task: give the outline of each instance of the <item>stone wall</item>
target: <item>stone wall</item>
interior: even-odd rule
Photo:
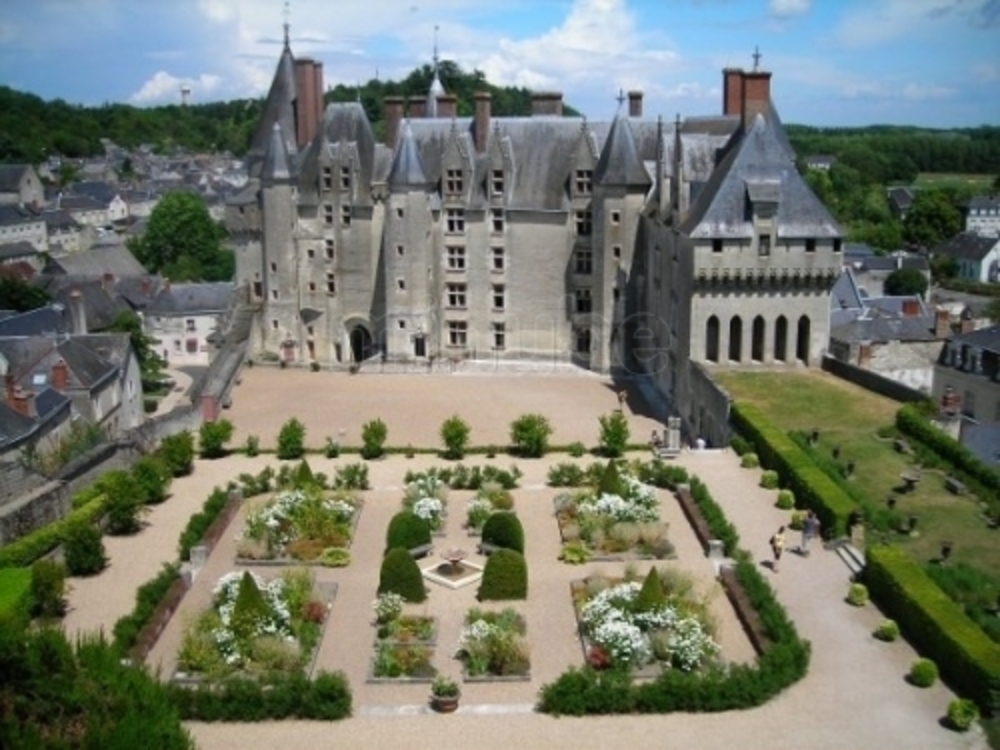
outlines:
[[[693,441],[700,438],[706,441],[706,447],[721,447],[728,444],[732,432],[729,422],[731,397],[712,379],[710,374],[700,365],[691,361],[689,368],[689,374],[692,397],[691,422],[686,428]]]
[[[7,460],[0,461],[0,513],[6,505],[46,484],[48,480],[43,476],[33,471],[20,460],[20,451],[11,451],[12,455],[5,457]]]
[[[45,525],[61,519],[70,509],[69,489],[66,483],[57,481],[48,483],[4,505],[0,517],[0,545],[9,543]]]
[[[829,357],[823,357],[822,368],[834,375],[869,390],[897,401],[906,402],[920,401],[927,398],[926,394],[872,371]]]

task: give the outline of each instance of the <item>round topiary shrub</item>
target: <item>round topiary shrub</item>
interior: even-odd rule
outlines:
[[[860,607],[865,605],[868,601],[869,597],[869,593],[866,586],[860,583],[852,583],[849,589],[847,597],[847,602],[854,606]]]
[[[482,540],[484,544],[490,544],[497,547],[513,550],[523,555],[524,551],[524,533],[522,524],[516,514],[510,511],[500,511],[492,513],[487,519],[482,529]]]
[[[880,640],[888,642],[892,642],[898,639],[900,634],[898,625],[893,619],[884,619],[879,625],[873,633],[874,637]]]
[[[795,502],[794,494],[789,490],[784,489],[779,490],[775,506],[782,510],[793,510]],[[763,478],[762,476],[761,486],[764,486]],[[777,482],[776,473],[775,475],[775,483]],[[766,471],[765,475],[769,473]]]
[[[426,600],[426,591],[422,575],[418,565],[406,548],[395,547],[389,550],[383,560],[381,566],[378,593],[382,594],[391,592],[400,595],[407,601],[417,603]]]
[[[953,729],[960,732],[964,732],[971,728],[972,724],[979,718],[979,711],[974,701],[967,699],[955,699],[949,703],[947,711],[947,723]]]
[[[758,468],[760,464],[758,455],[753,452],[742,454],[740,465],[744,468]]]
[[[762,474],[759,482],[759,486],[766,489],[778,489],[779,480],[778,473],[773,470],[765,470]]]
[[[93,524],[81,521],[73,524],[68,530],[63,543],[64,562],[70,575],[79,576],[87,576],[94,575],[103,570],[107,563],[107,559],[100,530]]]
[[[908,677],[908,681],[915,686],[924,688],[932,686],[936,681],[938,677],[938,669],[935,662],[929,659],[921,658],[912,663]]]
[[[405,510],[396,514],[391,520],[388,527],[386,537],[386,551],[395,548],[401,548],[409,550],[431,543],[431,527],[427,520],[419,517],[409,510]]]
[[[521,553],[510,549],[500,549],[493,553],[487,560],[478,592],[478,599],[482,601],[491,600],[504,600],[525,599],[527,595],[527,568],[525,559]]]

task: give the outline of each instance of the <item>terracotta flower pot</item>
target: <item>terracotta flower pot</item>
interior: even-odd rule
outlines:
[[[459,703],[459,696],[435,696],[431,695],[431,706],[437,713],[452,713],[457,710]]]

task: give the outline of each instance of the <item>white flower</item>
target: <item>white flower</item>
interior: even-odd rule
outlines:
[[[441,517],[444,507],[442,502],[435,497],[422,497],[413,504],[412,510],[415,515],[425,520],[432,521],[436,521]]]

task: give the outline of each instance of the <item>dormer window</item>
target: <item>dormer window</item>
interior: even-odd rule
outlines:
[[[758,236],[758,254],[761,256],[769,256],[771,248],[771,237],[767,234],[763,234]]]
[[[342,166],[340,170],[340,190],[345,191],[350,190],[351,184],[351,171],[350,166]]]
[[[575,193],[579,196],[589,196],[592,191],[592,170],[575,170]]]
[[[323,191],[329,191],[332,187],[332,169],[328,166],[324,166],[322,169],[322,179],[321,183]]]
[[[491,173],[491,194],[495,197],[502,197],[504,193],[504,173],[502,169],[494,169]]]
[[[806,252],[815,252],[816,248],[816,241],[813,237],[805,240],[805,248]]]
[[[461,169],[447,169],[446,174],[445,187],[447,195],[460,195],[463,191],[463,174]]]
[[[713,239],[712,244],[712,253],[721,253],[723,250],[723,243],[722,239]]]

